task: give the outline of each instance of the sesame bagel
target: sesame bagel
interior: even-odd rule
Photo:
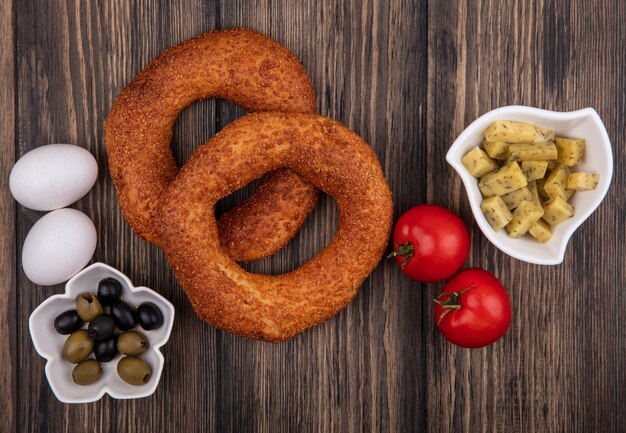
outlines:
[[[313,87],[301,63],[289,50],[266,36],[246,28],[234,28],[206,33],[167,49],[156,58],[124,88],[106,118],[104,132],[110,172],[118,192],[120,206],[128,222],[139,236],[159,246],[161,242],[158,232],[157,216],[162,195],[179,171],[170,147],[173,126],[180,112],[194,101],[211,97],[224,98],[250,111],[314,112],[316,103]],[[289,169],[268,175],[256,192],[248,199],[222,217],[219,227],[224,248],[236,261],[249,261],[271,255],[283,247],[295,234],[317,202],[318,190]]]
[[[337,121],[313,114],[275,113],[256,113],[239,118],[194,152],[163,196],[160,229],[163,251],[199,317],[217,328],[249,338],[272,342],[282,341],[330,318],[350,303],[357,293],[360,285],[376,266],[385,251],[392,223],[392,196],[376,156],[364,140]],[[256,178],[279,168],[289,168],[335,199],[338,205],[340,218],[339,227],[333,240],[314,258],[292,272],[280,275],[262,275],[246,272],[232,258],[219,242],[219,232],[213,209],[216,202]]]

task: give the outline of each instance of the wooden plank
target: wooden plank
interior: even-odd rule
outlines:
[[[280,346],[268,346],[223,334],[220,347],[221,407],[231,408],[246,402],[238,411],[222,411],[218,431],[310,431],[327,432],[420,431],[423,427],[423,407],[424,379],[419,368],[423,354],[419,335],[421,294],[390,263],[379,266],[362,287],[356,300],[333,319]],[[420,57],[426,48],[425,2],[409,1],[256,2],[220,1],[220,27],[244,25],[267,34],[293,50],[307,69],[317,91],[319,113],[341,121],[364,137],[377,153],[393,190],[397,213],[420,201],[421,183],[422,159],[418,157],[424,129],[425,64]],[[311,258],[331,240],[338,223],[335,201],[325,198],[286,250],[268,259],[246,266],[250,271],[275,273],[292,269]],[[242,111],[225,102],[219,101],[219,129],[240,115]],[[226,208],[249,193],[247,189],[222,203]],[[242,386],[231,386],[234,378],[242,381]],[[250,419],[260,420],[258,425],[251,425]]]
[[[0,342],[0,364],[1,368],[0,383],[0,406],[5,410],[0,425],[0,431],[13,431],[17,423],[17,343],[13,325],[15,320],[17,291],[15,285],[16,268],[15,227],[15,204],[9,190],[9,174],[15,160],[15,61],[14,2],[10,0],[0,3],[0,27],[6,30],[0,40],[0,108],[0,180],[0,225],[3,229],[0,233],[0,274],[2,278],[0,285]]]
[[[29,313],[50,294],[62,292],[62,285],[43,289],[28,282],[15,261],[27,231],[42,214],[14,206],[0,178],[0,218],[9,229],[0,234],[0,261],[9,301],[0,301],[0,337],[9,341],[10,353],[0,353],[0,364],[9,379],[0,383],[0,400],[8,409],[0,431],[186,431],[315,431],[319,432],[500,431],[626,431],[625,332],[617,323],[626,308],[626,280],[625,173],[617,168],[612,188],[602,206],[574,236],[563,265],[556,267],[529,266],[499,253],[472,224],[473,248],[468,265],[486,267],[502,279],[512,298],[514,319],[507,337],[490,348],[472,351],[454,348],[440,336],[434,324],[432,299],[441,285],[420,285],[406,279],[394,263],[384,261],[364,284],[356,300],[333,319],[280,346],[251,342],[216,330],[197,320],[160,251],[135,237],[120,212],[107,168],[102,135],[103,118],[122,87],[162,49],[207,30],[243,24],[264,32],[292,49],[305,65],[318,92],[318,112],[340,120],[364,137],[378,154],[393,191],[396,215],[426,200],[452,208],[470,224],[473,219],[459,179],[444,162],[446,150],[461,130],[481,113],[504,104],[520,103],[560,110],[596,106],[614,143],[616,168],[626,165],[624,128],[626,83],[621,79],[626,66],[626,6],[620,2],[589,3],[579,0],[562,5],[554,0],[455,2],[400,0],[274,2],[270,0],[89,2],[59,1],[2,3],[4,28],[15,28],[16,52],[9,31],[2,40],[2,133],[0,167],[7,173],[14,159],[34,147],[53,142],[74,142],[95,153],[101,172],[95,188],[75,206],[93,218],[100,236],[94,259],[118,267],[137,283],[153,287],[173,301],[178,312],[170,342],[164,348],[166,363],[158,393],[144,400],[117,401],[107,397],[88,405],[62,405],[54,398],[45,380],[42,361],[32,347],[27,327]],[[245,266],[255,272],[284,273],[310,258],[330,240],[338,223],[335,202],[325,198],[288,249],[272,258]],[[204,101],[185,109],[175,126],[173,148],[179,162],[242,111],[223,101]],[[250,192],[249,187],[219,203],[222,212]],[[14,109],[18,127],[14,135]]]
[[[41,4],[37,2],[18,2],[17,9],[19,124],[19,155],[39,145],[55,142],[68,142],[81,145],[95,154],[101,173],[94,189],[74,206],[83,211],[93,219],[99,234],[98,246],[93,260],[106,262],[126,273],[137,284],[155,288],[173,302],[178,312],[170,342],[163,349],[166,362],[160,386],[155,395],[147,399],[118,401],[105,397],[98,402],[86,405],[63,405],[54,398],[45,380],[42,360],[34,351],[27,329],[28,314],[48,296],[63,291],[62,285],[46,288],[34,286],[20,272],[18,282],[18,315],[16,323],[20,374],[17,388],[24,390],[19,401],[20,431],[192,431],[199,425],[214,431],[216,412],[205,408],[215,406],[215,376],[207,376],[204,370],[214,371],[214,330],[195,319],[189,303],[177,285],[161,252],[135,236],[123,218],[117,204],[117,196],[108,173],[102,133],[105,115],[124,85],[155,56],[167,47],[216,26],[214,5],[182,0],[176,3],[110,1],[104,2],[58,1]],[[183,161],[196,146],[214,133],[214,102],[195,105],[183,113],[175,128],[173,147],[179,161]],[[17,243],[21,245],[28,229],[42,214],[18,208]]]
[[[544,431],[624,431],[626,427],[622,412],[626,386],[623,373],[626,333],[616,318],[625,312],[624,280],[624,177],[618,168],[613,187],[602,206],[575,234],[562,265],[554,267],[532,266],[509,258],[494,248],[473,224],[473,247],[470,265],[484,267],[495,273],[509,290],[513,309],[513,321],[506,338],[489,348],[471,351],[459,349],[447,344],[433,327],[426,329],[428,398],[427,423],[431,432]],[[429,22],[428,161],[443,161],[448,145],[475,117],[495,107],[512,104],[532,105],[562,111],[594,106],[605,121],[616,150],[624,148],[624,133],[618,120],[624,116],[623,96],[626,91],[623,79],[625,34],[623,24],[626,14],[623,3],[606,1],[601,4],[579,1],[563,4],[550,0],[534,2],[500,2],[487,0],[479,2],[428,2]],[[428,199],[459,210],[468,223],[473,219],[458,177],[442,163],[443,175],[429,184]],[[623,152],[615,152],[617,168],[625,162]],[[425,320],[433,323],[432,311]]]

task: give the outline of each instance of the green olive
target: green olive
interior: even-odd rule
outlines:
[[[82,361],[75,366],[72,373],[72,377],[74,382],[79,385],[88,385],[92,384],[96,382],[101,378],[102,374],[102,369],[100,365],[96,360],[92,359]]]
[[[147,383],[151,376],[151,370],[147,363],[140,358],[133,356],[128,356],[123,358],[118,362],[117,369],[118,375],[126,382],[132,385],[143,385]]]
[[[97,297],[94,293],[90,292],[86,292],[79,295],[76,300],[76,309],[79,316],[83,321],[88,322],[92,320],[97,316],[103,314],[103,308]]]
[[[94,345],[94,340],[85,329],[80,329],[80,330],[73,332],[67,339],[63,347],[63,357],[71,363],[77,363],[85,359],[92,352]]]
[[[143,354],[147,349],[149,345],[147,338],[139,332],[135,331],[130,331],[119,335],[117,344],[117,348],[120,353],[127,355],[131,355],[135,356]]]

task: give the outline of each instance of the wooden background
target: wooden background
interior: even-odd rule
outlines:
[[[283,1],[3,0],[0,4],[0,173],[0,275],[0,370],[0,407],[6,408],[0,422],[1,432],[380,432],[626,432],[626,332],[625,327],[626,209],[625,191],[626,3],[620,0],[591,1],[409,0]],[[512,325],[504,338],[489,348],[470,351],[446,343],[434,325],[432,300],[442,284],[420,285],[405,278],[394,263],[382,262],[365,283],[356,301],[330,321],[280,345],[262,344],[219,332],[196,319],[160,251],[135,237],[122,217],[108,172],[102,136],[103,117],[124,85],[164,48],[207,30],[245,25],[270,35],[294,51],[306,67],[317,90],[319,113],[341,120],[365,138],[377,152],[393,191],[396,215],[421,202],[438,203],[460,213],[472,231],[472,250],[466,266],[481,266],[495,273],[509,290],[513,308]],[[14,204],[7,190],[8,173],[15,160],[33,147],[55,142],[75,143],[92,151],[99,162],[100,176],[94,190],[74,206],[92,217],[100,237],[94,259],[117,267],[137,283],[157,289],[176,305],[177,315],[171,340],[163,349],[166,364],[158,391],[146,400],[116,401],[107,396],[94,404],[62,405],[52,395],[44,376],[44,363],[34,350],[27,327],[28,316],[39,303],[64,287],[38,287],[28,282],[20,268],[21,245],[30,227],[42,214]],[[523,104],[561,111],[593,106],[605,122],[614,147],[616,176],[603,204],[574,235],[562,266],[542,267],[515,261],[494,248],[476,227],[460,181],[443,158],[454,138],[481,113],[507,104]],[[338,220],[333,200],[324,200],[286,251],[247,268],[261,272],[284,272],[311,257],[331,239]],[[180,163],[198,146],[243,112],[224,101],[209,100],[189,107],[176,123],[173,147]],[[240,199],[249,189],[221,202],[218,213]]]

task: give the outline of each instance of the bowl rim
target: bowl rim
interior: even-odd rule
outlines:
[[[598,207],[605,197],[612,183],[613,171],[613,158],[612,145],[605,126],[596,110],[590,107],[572,111],[553,111],[529,106],[517,105],[508,105],[491,110],[481,115],[467,126],[456,139],[450,147],[446,155],[446,160],[453,168],[461,178],[475,219],[482,232],[493,245],[513,258],[533,264],[546,265],[557,265],[563,262],[566,250],[572,235],[588,218]],[[596,197],[589,207],[583,209],[577,213],[576,218],[563,234],[563,240],[558,246],[558,251],[556,255],[546,258],[538,258],[527,254],[521,253],[519,249],[510,248],[507,244],[503,244],[496,236],[497,233],[493,230],[480,210],[478,201],[473,197],[475,193],[473,186],[477,187],[476,178],[470,175],[462,164],[461,159],[464,146],[470,135],[474,134],[478,128],[485,129],[480,125],[512,114],[519,115],[539,116],[547,120],[559,122],[575,120],[581,118],[591,118],[598,129],[601,139],[598,144],[606,148],[607,152],[606,172],[602,174],[606,181],[598,191]]]
[[[168,342],[170,337],[173,326],[175,311],[173,304],[157,292],[145,286],[134,286],[132,282],[125,274],[109,265],[101,262],[96,262],[79,272],[66,282],[64,293],[50,296],[35,308],[29,317],[29,331],[34,347],[38,354],[46,360],[45,370],[46,378],[51,389],[58,400],[64,403],[85,403],[97,401],[107,394],[114,399],[132,399],[146,397],[153,394],[158,386],[165,361],[160,348]],[[151,342],[149,350],[153,350],[158,360],[158,367],[153,369],[153,380],[150,386],[135,387],[136,392],[120,394],[110,387],[109,383],[104,383],[97,393],[91,396],[82,398],[74,398],[66,396],[63,390],[56,386],[55,382],[49,378],[54,374],[52,370],[52,361],[59,357],[49,353],[42,347],[37,336],[36,325],[36,319],[38,315],[56,301],[73,299],[70,290],[73,282],[85,274],[98,269],[103,269],[114,274],[123,281],[132,293],[146,293],[162,302],[168,310],[163,316],[169,318],[164,320],[165,332],[163,338],[155,342]]]

